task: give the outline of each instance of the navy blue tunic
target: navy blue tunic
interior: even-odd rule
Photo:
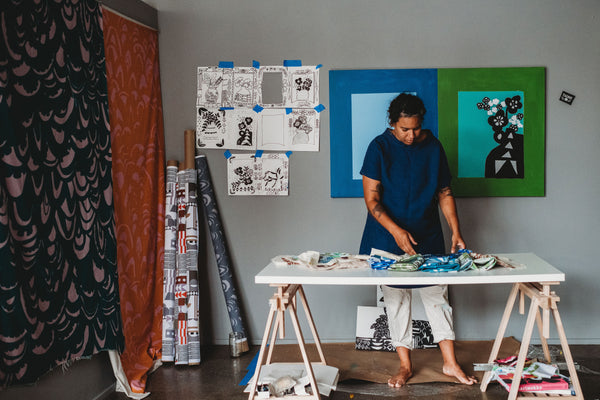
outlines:
[[[386,129],[384,133],[373,139],[367,150],[360,174],[381,182],[382,187],[381,202],[389,216],[402,228],[408,231],[418,243],[414,248],[418,254],[445,254],[444,242],[438,210],[437,193],[440,189],[450,186],[451,177],[446,156],[441,143],[428,131],[421,134],[428,134],[425,139],[409,146],[397,139],[390,130]],[[383,250],[396,254],[404,254],[393,237],[372,215],[368,212],[360,248],[360,254],[370,254],[371,248]]]

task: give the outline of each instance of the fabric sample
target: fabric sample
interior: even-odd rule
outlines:
[[[158,33],[104,9],[103,14],[104,42],[105,47],[113,160],[114,201],[118,250],[117,259],[125,341],[125,350],[120,357],[133,393],[144,393],[148,373],[160,356],[162,344],[161,336],[162,310],[162,260],[164,248],[164,179],[165,157],[158,52]]]
[[[96,0],[82,0],[78,2],[0,2],[0,159],[0,314],[0,386],[32,383],[53,367],[106,350],[124,350],[117,273],[117,245],[113,199],[111,142],[101,13]]]

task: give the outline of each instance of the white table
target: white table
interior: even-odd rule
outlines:
[[[530,297],[531,303],[521,345],[514,379],[515,383],[520,383],[534,324],[537,324],[546,361],[550,363],[550,354],[547,343],[549,335],[549,320],[552,312],[576,396],[561,396],[560,399],[570,398],[584,400],[557,306],[559,298],[550,288],[565,280],[566,275],[533,253],[519,253],[515,254],[496,254],[524,265],[524,268],[513,269],[497,267],[487,271],[474,270],[457,272],[404,272],[368,269],[316,270],[294,266],[280,267],[271,263],[255,276],[255,284],[268,284],[276,288],[275,293],[269,301],[270,309],[259,355],[255,376],[259,376],[270,335],[272,332],[266,363],[269,365],[278,332],[280,338],[285,338],[284,313],[288,309],[312,388],[317,387],[311,365],[306,352],[304,339],[298,319],[297,310],[297,298],[301,300],[320,358],[320,363],[326,364],[317,331],[301,285],[373,285],[492,284],[509,283],[513,284],[493,347],[487,363],[492,363],[497,357],[506,328],[516,300],[519,294],[519,309],[521,314],[525,313],[524,297]],[[518,385],[513,383],[508,399],[512,400],[526,393],[518,393]],[[486,371],[480,387],[482,391],[486,391],[490,373]],[[249,400],[255,398],[258,379],[254,379],[250,392]],[[319,393],[307,397],[311,399],[320,399]]]

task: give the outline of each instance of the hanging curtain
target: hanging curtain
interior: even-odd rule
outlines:
[[[132,392],[142,394],[145,390],[147,375],[161,358],[162,326],[162,286],[163,282],[162,261],[164,249],[165,165],[163,126],[158,53],[158,33],[103,8],[103,22],[113,161],[113,176],[116,231],[118,249],[117,259],[125,349],[120,359]]]
[[[72,2],[1,0],[0,8],[0,385],[32,383],[55,366],[109,349],[122,351],[123,342],[116,260],[116,243],[113,207],[111,150],[101,17],[101,12],[95,0]]]

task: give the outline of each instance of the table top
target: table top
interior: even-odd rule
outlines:
[[[487,271],[473,270],[454,272],[425,272],[421,271],[409,272],[404,272],[384,270],[376,270],[368,268],[360,269],[316,270],[298,266],[277,266],[271,263],[261,270],[255,277],[255,284],[306,284],[329,285],[426,285],[449,284],[474,284],[544,282],[561,282],[565,280],[565,274],[538,256],[532,253],[511,253],[509,254],[494,254],[494,255],[507,258],[526,267],[512,269],[497,266]]]

